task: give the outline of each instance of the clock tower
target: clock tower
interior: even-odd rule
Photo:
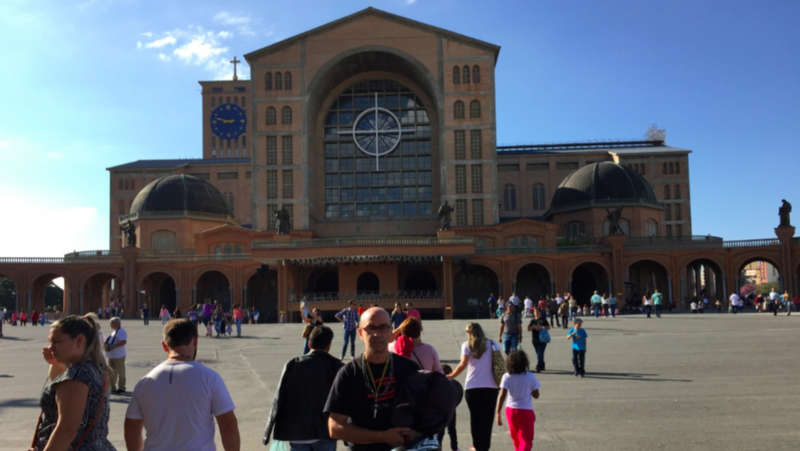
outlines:
[[[201,81],[203,110],[203,159],[240,158],[249,158],[249,129],[250,108],[251,102],[249,87],[249,80],[240,80],[234,76],[234,80],[214,81]]]

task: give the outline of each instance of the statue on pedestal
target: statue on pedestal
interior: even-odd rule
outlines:
[[[280,209],[276,210],[274,214],[275,224],[275,231],[280,235],[284,235],[289,233],[291,228],[289,214],[285,207]]]
[[[779,226],[790,226],[790,215],[792,207],[790,203],[784,199],[782,199],[782,203],[779,209],[779,213],[780,221]]]
[[[439,219],[440,225],[439,230],[445,231],[450,229],[451,219],[451,215],[454,210],[454,208],[450,206],[446,200],[445,201],[438,210],[437,214]]]
[[[126,241],[126,247],[136,247],[136,234],[135,227],[132,222],[129,220],[123,224],[120,228],[125,235]]]
[[[607,219],[609,223],[609,235],[621,235],[625,233],[620,226],[620,222],[622,209],[623,208],[619,207],[615,209],[606,209],[607,213]]]

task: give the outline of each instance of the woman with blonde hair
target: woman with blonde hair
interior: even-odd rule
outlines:
[[[50,346],[43,348],[43,357],[50,366],[48,376],[40,400],[42,410],[32,445],[32,449],[59,450],[114,450],[113,445],[107,440],[109,412],[108,398],[108,368],[99,337],[100,325],[89,315],[82,316],[70,315],[52,324],[49,336]]]
[[[458,365],[447,377],[451,379],[459,375],[463,370],[467,369],[464,395],[470,414],[470,423],[473,445],[476,451],[488,451],[491,446],[491,433],[494,417],[494,407],[499,391],[494,375],[492,361],[492,351],[500,351],[499,345],[491,340],[487,339],[480,325],[474,322],[468,324],[466,328],[467,340],[461,346],[461,360]]]

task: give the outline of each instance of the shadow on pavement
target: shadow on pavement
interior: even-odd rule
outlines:
[[[20,407],[25,408],[39,408],[39,400],[35,398],[16,398],[14,399],[9,399],[0,401],[0,410],[7,408],[16,408]]]
[[[7,336],[5,335],[1,337],[0,336],[0,340],[19,341],[31,341],[34,339],[30,338],[23,338],[11,336]]]
[[[651,373],[638,373],[622,372],[618,373],[604,372],[587,372],[584,378],[591,379],[627,380],[657,382],[682,382],[687,383],[694,381],[691,379],[661,378],[657,374]],[[574,375],[574,371],[560,370],[546,370],[544,374]]]

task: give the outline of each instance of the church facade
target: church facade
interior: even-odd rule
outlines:
[[[496,138],[495,67],[501,49],[497,45],[370,8],[244,55],[252,78],[202,82],[202,158],[183,160],[141,160],[109,168],[110,184],[109,252],[66,255],[60,272],[75,274],[65,295],[65,309],[79,312],[119,298],[129,312],[144,304],[187,307],[207,299],[258,308],[269,321],[294,311],[302,298],[327,311],[339,309],[347,299],[390,306],[396,302],[412,302],[432,316],[468,317],[486,313],[485,300],[490,294],[539,297],[569,290],[585,303],[593,290],[617,294],[630,303],[657,288],[679,306],[703,291],[721,299],[737,285],[740,267],[758,256],[781,268],[786,289],[798,280],[792,230],[783,229],[783,237],[752,248],[747,244],[727,246],[719,237],[692,237],[688,149],[668,146],[661,135],[638,141],[499,146]],[[32,304],[38,275],[20,275]],[[108,269],[95,273],[91,265],[104,263]]]

